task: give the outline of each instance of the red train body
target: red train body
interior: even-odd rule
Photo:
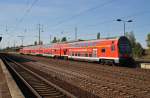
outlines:
[[[132,50],[131,45],[129,41],[126,37],[122,36],[118,38],[104,39],[95,40],[85,41],[72,42],[64,43],[56,43],[49,45],[41,45],[24,47],[23,49],[20,49],[20,53],[25,54],[30,54],[35,55],[39,54],[44,56],[59,57],[63,57],[71,59],[75,59],[91,61],[97,61],[103,63],[107,62],[118,63],[125,62],[132,58]]]

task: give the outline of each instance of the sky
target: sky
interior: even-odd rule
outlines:
[[[116,21],[117,19],[121,19],[125,21],[132,20],[130,23],[126,22],[126,32],[133,32],[136,38],[137,42],[140,42],[143,47],[146,48],[146,39],[147,35],[150,31],[150,8],[149,3],[150,5],[150,0],[0,0],[0,34],[3,38],[0,44],[0,47],[3,48],[10,46],[16,46],[21,45],[21,38],[17,36],[24,36],[23,41],[23,45],[30,45],[34,43],[34,41],[38,41],[38,24],[41,24],[41,28],[43,29],[41,33],[41,40],[47,45],[50,41],[50,35],[52,40],[55,35],[58,39],[66,36],[68,40],[75,40],[75,28],[77,28],[77,38],[89,40],[87,39],[95,39],[99,31],[104,39],[106,37],[122,36],[124,32],[123,29],[123,22]]]

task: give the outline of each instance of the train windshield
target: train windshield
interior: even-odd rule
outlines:
[[[131,48],[129,44],[120,44],[119,49],[121,54],[130,54],[131,52]]]
[[[122,54],[131,54],[132,52],[132,48],[129,40],[125,37],[121,37],[119,40],[119,53]]]

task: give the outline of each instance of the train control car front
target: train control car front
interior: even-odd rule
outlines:
[[[130,42],[128,38],[124,36],[121,36],[118,41],[118,45],[119,59],[119,64],[121,65],[125,65],[125,64],[129,66],[131,66],[127,64],[131,64],[134,63],[132,52],[132,47]]]

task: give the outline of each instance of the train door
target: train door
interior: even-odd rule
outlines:
[[[67,55],[67,49],[64,49],[64,55]]]
[[[97,57],[97,49],[93,49],[92,56],[93,57]]]
[[[111,46],[111,55],[109,56],[114,57],[115,55],[115,45],[113,43]]]

